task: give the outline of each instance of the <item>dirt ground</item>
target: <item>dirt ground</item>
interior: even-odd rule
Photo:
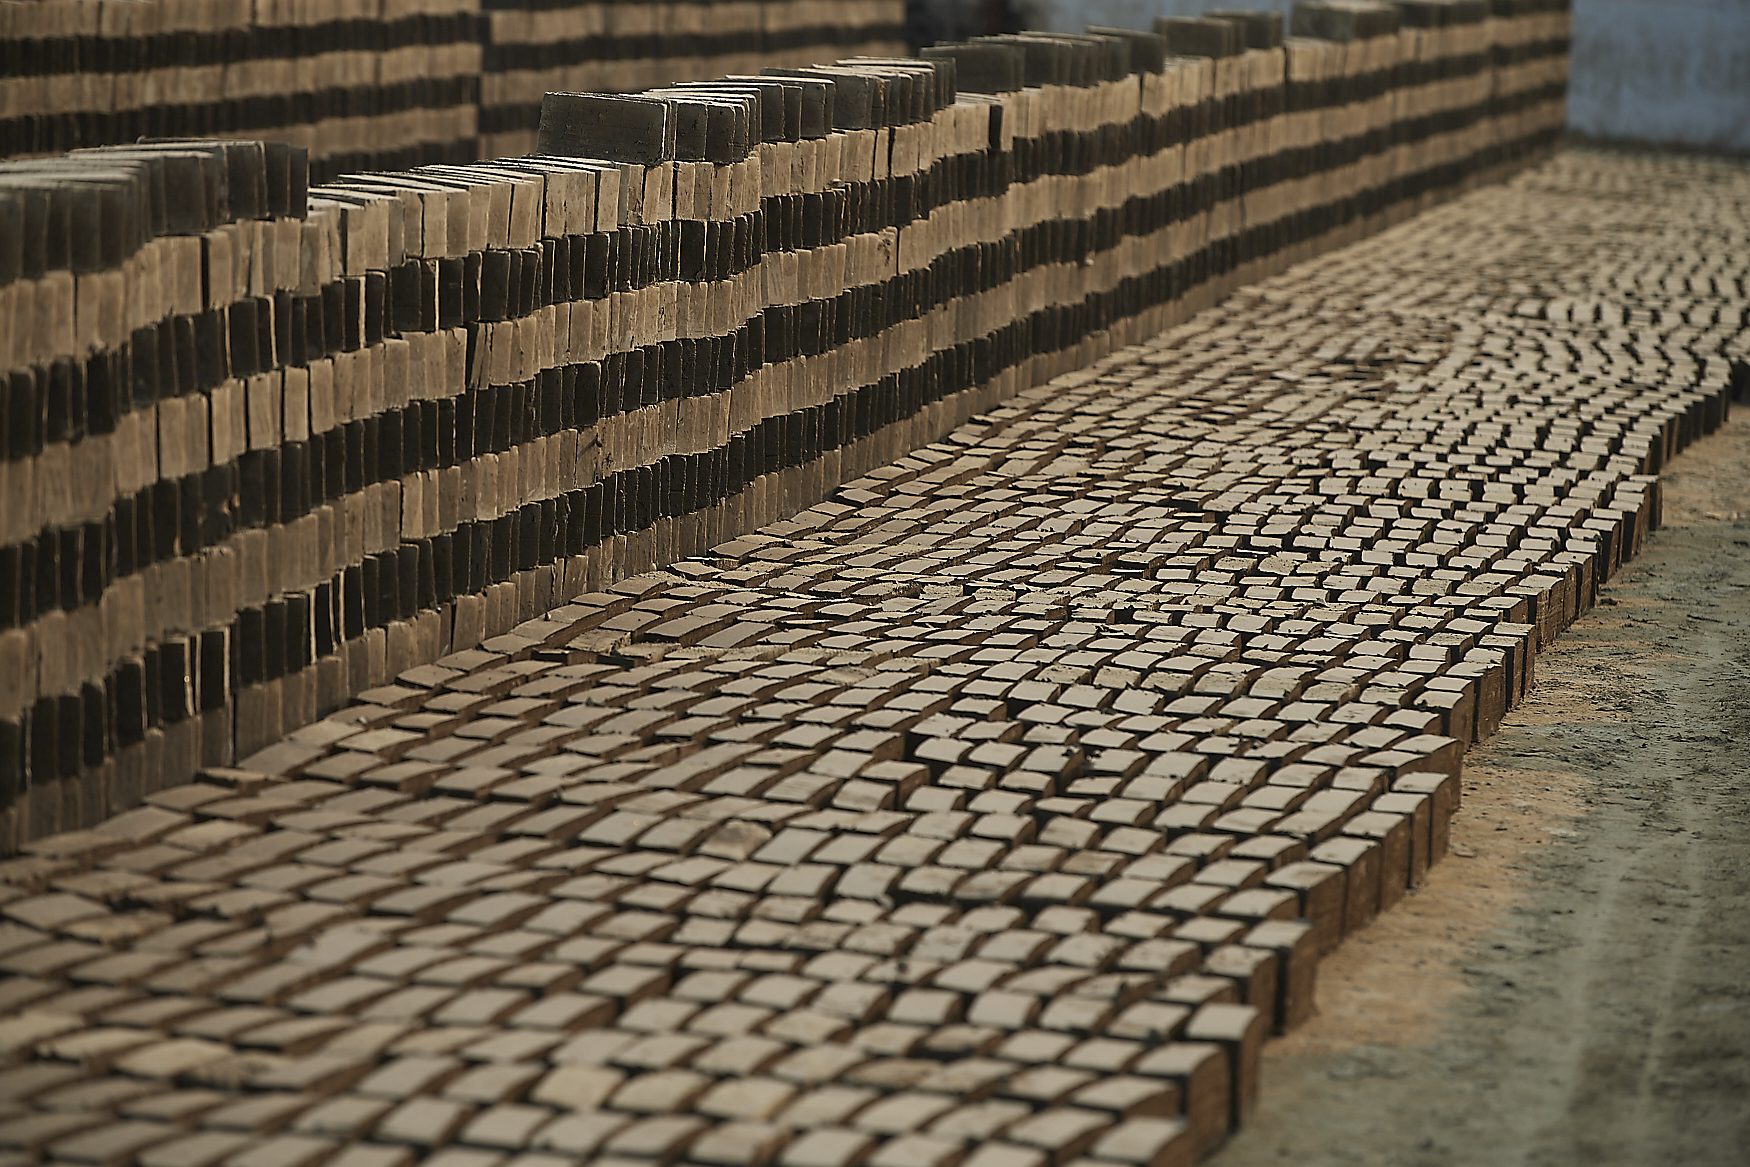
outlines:
[[[1750,407],[1740,407],[1726,427],[1687,450],[1666,472],[1664,526],[1606,589],[1599,604],[1539,657],[1536,693],[1465,760],[1465,801],[1453,824],[1453,852],[1427,883],[1322,964],[1317,1019],[1266,1048],[1262,1102],[1251,1123],[1210,1161],[1216,1167],[1343,1164],[1418,1167],[1750,1165]]]

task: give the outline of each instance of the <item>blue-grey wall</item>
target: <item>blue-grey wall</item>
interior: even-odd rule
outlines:
[[[1575,0],[1568,113],[1570,128],[1598,137],[1634,139],[1734,151],[1750,151],[1750,0]]]
[[[1638,140],[1750,153],[1750,0],[1574,0],[1569,127],[1593,137]],[[1213,6],[1290,11],[1290,0],[1023,0],[1030,26],[1076,32],[1089,23],[1146,29],[1158,15],[1196,15]]]

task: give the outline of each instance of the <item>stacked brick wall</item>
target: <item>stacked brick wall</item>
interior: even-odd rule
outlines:
[[[405,669],[486,641],[576,595],[707,549],[792,513],[1023,390],[1173,324],[1236,287],[1548,153],[1561,126],[1566,10],[1539,5],[1309,5],[1308,13],[1373,14],[1271,47],[1218,49],[1220,56],[1162,55],[1175,39],[1023,37],[934,51],[925,63],[867,60],[629,98],[550,97],[542,155],[360,175],[307,189],[302,149],[243,142],[154,143],[9,164],[0,176],[0,352],[6,369],[3,547],[0,551],[0,757],[12,842],[89,824],[204,765],[227,765]]]
[[[542,87],[627,88],[815,59],[847,51],[898,51],[903,6],[893,0],[863,0],[849,5],[807,0],[729,4],[665,3],[483,4],[478,0],[324,0],[298,4],[259,0],[25,0],[0,6],[0,157],[19,157],[128,142],[142,136],[245,136],[307,147],[318,179],[350,171],[462,162],[530,148]]]

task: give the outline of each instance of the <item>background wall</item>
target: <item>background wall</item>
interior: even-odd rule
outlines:
[[[1568,128],[1598,138],[1635,140],[1750,153],[1750,0],[1574,0]],[[1157,15],[1196,15],[1213,6],[1290,11],[1293,0],[1021,0],[1029,26],[1076,32],[1089,23],[1146,29]]]
[[[1569,128],[1596,137],[1632,139],[1750,153],[1750,0],[1575,0],[1571,85],[1568,106]]]

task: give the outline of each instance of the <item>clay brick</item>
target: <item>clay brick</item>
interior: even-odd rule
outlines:
[[[1333,838],[1315,848],[1310,854],[1311,861],[1341,866],[1346,872],[1343,918],[1345,935],[1370,923],[1379,910],[1382,848],[1374,841],[1351,837]]]
[[[1182,1103],[1181,1113],[1188,1126],[1194,1158],[1205,1153],[1224,1137],[1232,1121],[1233,1079],[1230,1060],[1224,1045],[1186,1041],[1167,1044],[1147,1055],[1133,1069],[1138,1075],[1162,1079],[1176,1084]]]
[[[1093,1151],[1099,1160],[1156,1167],[1186,1167],[1195,1160],[1198,1148],[1194,1130],[1186,1120],[1169,1117],[1147,1117],[1128,1120],[1115,1127],[1095,1144]]]
[[[1265,882],[1270,886],[1294,892],[1300,897],[1299,918],[1309,921],[1314,929],[1314,942],[1321,954],[1330,952],[1344,935],[1345,911],[1344,907],[1348,875],[1343,868],[1311,861],[1306,861],[1289,865],[1271,874]]]

